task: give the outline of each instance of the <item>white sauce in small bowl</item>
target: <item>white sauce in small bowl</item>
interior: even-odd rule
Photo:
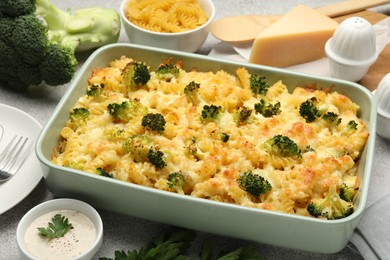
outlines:
[[[88,217],[81,213],[73,210],[58,210],[42,215],[33,221],[26,230],[24,237],[26,247],[30,252],[33,255],[39,259],[54,259],[58,260],[75,258],[90,249],[96,240],[96,229],[92,221]],[[38,227],[42,227],[47,228],[49,223],[56,214],[60,214],[68,218],[68,222],[74,226],[63,237],[50,239],[44,237],[39,234]]]

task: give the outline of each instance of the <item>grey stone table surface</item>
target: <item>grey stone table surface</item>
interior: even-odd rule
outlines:
[[[98,210],[102,217],[105,231],[103,244],[95,258],[104,257],[113,257],[115,250],[124,250],[140,248],[148,242],[150,238],[169,227],[166,225],[102,210]],[[189,253],[195,260],[202,241],[207,240],[212,241],[217,250],[231,250],[250,243],[265,259],[362,259],[359,253],[351,243],[343,250],[335,254],[328,255],[283,248],[200,232],[197,232],[197,236]],[[28,92],[24,93],[15,92],[0,85],[0,103],[12,106],[27,112],[39,122],[44,125],[70,84],[57,87],[51,87],[44,85],[30,88]],[[16,239],[16,229],[19,221],[27,211],[36,205],[54,198],[47,188],[43,179],[27,197],[14,207],[0,216],[0,259],[21,259],[21,255],[18,250]],[[224,0],[213,0],[216,7],[216,18],[233,15],[261,13],[278,14],[285,13],[297,4],[302,3],[312,7],[316,7],[339,2],[338,0]],[[368,200],[368,206],[390,193],[390,185],[385,185],[390,179],[389,175],[390,163],[390,142],[377,136],[373,169]],[[65,9],[69,8],[73,9],[94,6],[102,6],[119,10],[120,0],[51,0],[55,5]],[[207,55],[213,47],[219,41],[210,35],[198,53]],[[390,7],[386,5],[373,10],[389,14]],[[128,42],[124,31],[122,29],[119,42]],[[89,55],[78,56],[80,67]]]

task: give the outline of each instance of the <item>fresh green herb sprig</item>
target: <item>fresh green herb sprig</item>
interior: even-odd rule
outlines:
[[[195,237],[195,232],[191,230],[180,230],[170,234],[162,233],[153,238],[147,246],[137,250],[136,249],[127,251],[121,250],[115,251],[115,258],[110,258],[102,257],[98,260],[178,260],[190,259],[185,255],[185,251],[191,246],[192,241]],[[213,246],[209,243],[204,243],[200,251],[199,258],[202,260],[259,260],[263,259],[250,245],[238,248],[231,252],[220,252],[216,257],[213,251]]]
[[[73,229],[73,224],[69,223],[68,218],[65,217],[60,214],[56,214],[51,220],[53,221],[48,223],[48,228],[40,227],[38,227],[39,235],[46,237],[50,239],[63,237],[70,229]]]

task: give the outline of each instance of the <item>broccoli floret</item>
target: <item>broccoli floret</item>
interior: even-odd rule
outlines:
[[[102,176],[110,178],[115,178],[113,177],[115,176],[102,168],[100,167],[96,169],[97,173]]]
[[[77,68],[77,61],[75,57],[75,51],[93,48],[117,41],[120,29],[120,21],[118,13],[113,10],[97,8],[90,8],[76,11],[73,16],[69,12],[63,11],[52,5],[49,0],[1,0],[0,6],[0,81],[6,86],[20,90],[26,90],[32,85],[38,85],[43,82],[53,86],[65,84],[71,80]],[[116,21],[117,30],[112,29]],[[98,9],[101,14],[97,15]]]
[[[358,187],[352,188],[354,187],[350,187],[344,183],[342,187],[339,190],[339,194],[340,198],[348,202],[352,202],[354,197],[357,193],[359,189]]]
[[[49,43],[47,36],[47,30],[41,21],[38,20],[34,14],[23,15],[15,18],[4,17],[0,19],[0,80],[5,86],[19,90],[27,90],[30,85],[39,85],[43,80],[40,65],[45,61],[46,53],[48,49]],[[72,64],[68,64],[70,68],[75,68]],[[55,78],[54,74],[53,79]]]
[[[324,114],[322,118],[329,124],[332,126],[336,126],[340,124],[342,120],[343,119],[339,118],[339,115],[333,112],[328,112]]]
[[[221,141],[225,143],[230,139],[230,135],[226,133],[221,131],[222,130],[218,128],[218,129],[213,130],[212,133],[214,138]]]
[[[340,198],[339,194],[337,192],[334,184],[330,189],[328,193],[325,198],[319,199],[314,199],[308,204],[307,209],[308,213],[313,216],[317,218],[325,218],[329,220],[339,219],[344,218],[350,215],[354,212],[354,208],[353,204],[344,200]]]
[[[162,151],[156,150],[152,148],[148,151],[148,152],[147,156],[149,160],[150,163],[154,165],[157,169],[161,169],[165,167],[167,165],[165,161],[164,153]]]
[[[348,122],[347,125],[348,130],[357,130],[358,123],[357,125],[356,121],[352,120]]]
[[[233,120],[235,121],[236,125],[240,125],[248,121],[249,118],[252,113],[252,109],[248,109],[250,108],[244,106],[240,106],[235,108],[232,113],[233,115]]]
[[[112,127],[106,128],[104,131],[104,136],[107,140],[112,141],[122,141],[124,138],[124,133],[125,133],[124,129],[122,129],[116,126],[114,126]]]
[[[314,97],[313,97],[300,104],[299,112],[300,114],[304,119],[305,119],[307,123],[313,122],[315,119],[321,116],[321,113],[317,107],[316,108],[317,103],[317,99]]]
[[[265,77],[263,75],[263,77],[257,74],[254,74],[250,76],[250,87],[253,94],[258,94],[265,95],[267,92],[269,88],[269,84],[265,81]]]
[[[15,50],[23,59],[27,64],[39,66],[40,62],[44,59],[49,44],[49,40],[47,36],[47,29],[43,23],[37,19],[37,17],[33,14],[28,14],[28,15],[16,17],[14,21],[13,28],[14,32],[12,35],[12,42],[14,42],[14,46]]]
[[[184,93],[188,102],[197,103],[198,99],[198,91],[200,87],[200,84],[195,82],[196,81],[192,81],[186,85],[184,89]]]
[[[142,105],[138,99],[131,99],[127,101],[123,101],[122,103],[111,103],[107,106],[108,110],[108,111],[113,118],[115,122],[127,123],[135,117],[139,115],[143,115],[147,112],[147,108],[143,105]]]
[[[114,119],[115,121],[120,122],[126,122],[130,120],[129,114],[128,112],[130,108],[130,104],[128,101],[124,101],[121,103],[110,103],[107,107],[108,110],[110,114]]]
[[[264,142],[264,147],[268,152],[278,156],[287,157],[301,157],[301,151],[298,146],[293,140],[286,136],[282,135],[276,135]]]
[[[72,49],[56,43],[50,43],[47,48],[44,59],[39,66],[42,78],[48,85],[57,86],[69,82],[72,78],[76,70],[77,61],[74,55],[74,51]]]
[[[240,187],[247,192],[257,198],[262,194],[264,194],[272,190],[272,185],[263,177],[261,175],[255,174],[251,171],[249,171],[241,174],[237,180]]]
[[[199,147],[198,149],[198,141],[199,141],[196,137],[192,137],[185,141],[184,146],[186,155],[190,155],[194,157],[196,159],[194,160],[199,160],[204,159],[207,155],[207,153],[203,152],[202,151]]]
[[[222,133],[224,132],[220,133],[220,137],[222,142],[226,142],[230,139],[230,135],[226,133]]]
[[[122,147],[123,148],[125,152],[130,153],[134,156],[134,160],[137,162],[144,162],[148,161],[148,154],[150,150],[152,147],[152,143],[150,139],[145,135],[134,135],[130,137],[129,137],[123,142]]]
[[[3,16],[10,17],[16,17],[34,13],[36,9],[35,2],[34,0],[4,0],[0,1],[0,12]]]
[[[187,154],[192,155],[196,155],[197,151],[198,151],[197,144],[197,138],[195,137],[193,137],[189,139],[185,142],[184,147]]]
[[[79,107],[81,108],[75,108],[71,111],[70,115],[70,119],[72,123],[76,126],[81,126],[85,124],[86,120],[90,117],[90,113],[88,109]]]
[[[201,119],[204,121],[215,121],[219,120],[220,116],[221,116],[222,108],[221,106],[211,105],[204,105],[201,114]]]
[[[159,113],[148,113],[150,114],[146,114],[142,119],[142,125],[145,129],[153,131],[155,131],[161,134],[164,132],[165,128],[166,122],[163,116]]]
[[[89,96],[94,98],[98,98],[103,94],[105,86],[102,82],[101,84],[93,84],[89,86],[88,87],[86,93]]]
[[[175,78],[179,76],[180,72],[179,68],[177,66],[167,63],[168,64],[163,64],[158,67],[155,72],[157,77],[168,82],[170,82],[172,78]]]
[[[169,189],[170,189],[177,192],[177,193],[184,194],[183,187],[185,185],[186,181],[186,177],[180,172],[174,172],[168,175],[168,185]]]
[[[281,105],[280,102],[276,102],[275,104],[268,103],[266,100],[262,99],[259,102],[254,105],[254,108],[256,112],[267,118],[277,115],[281,113],[281,108],[280,110]]]
[[[130,88],[130,89],[135,90],[141,87],[145,86],[150,79],[151,77],[150,72],[148,68],[144,63],[140,62],[132,61],[134,62],[129,62],[122,71],[123,78],[124,82],[124,84]]]

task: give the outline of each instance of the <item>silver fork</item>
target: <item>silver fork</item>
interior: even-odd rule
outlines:
[[[32,142],[26,137],[15,135],[5,148],[0,155],[0,182],[4,182],[8,180],[14,176],[24,162],[28,155],[31,148],[33,142]]]

